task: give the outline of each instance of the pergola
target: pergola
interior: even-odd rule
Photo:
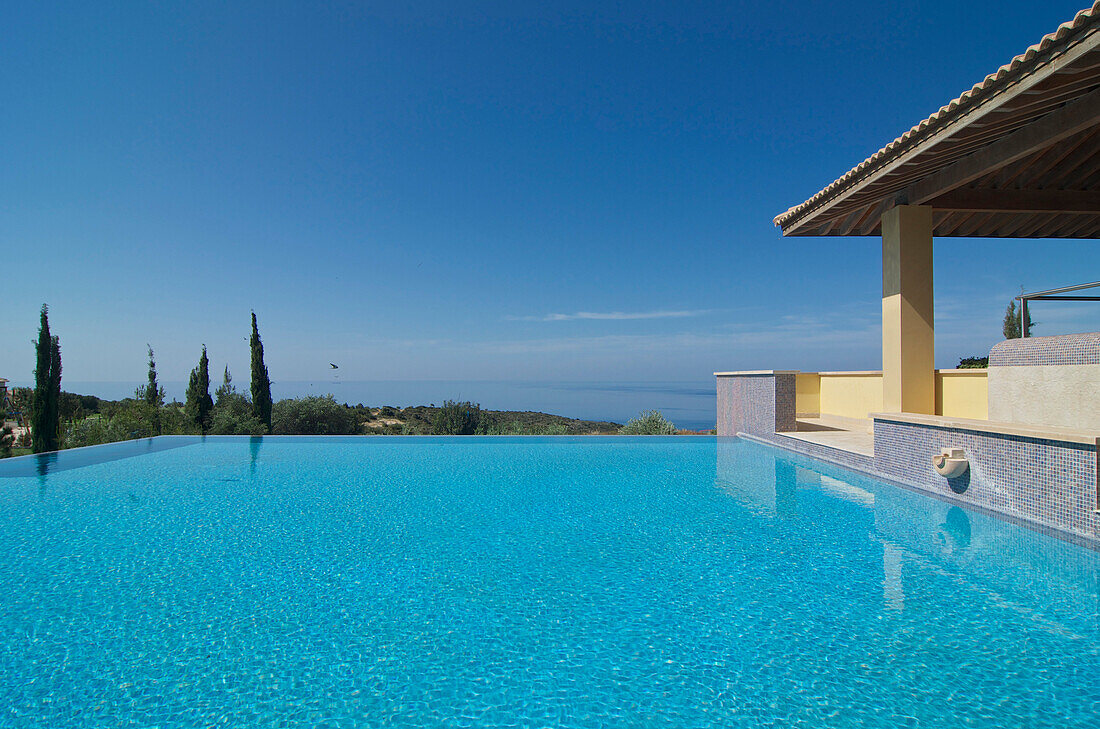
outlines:
[[[883,407],[887,411],[934,414],[933,237],[1090,238],[1100,237],[1100,0],[950,103],[801,204],[774,218],[785,236],[881,236],[883,249]]]

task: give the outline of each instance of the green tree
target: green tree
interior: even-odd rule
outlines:
[[[1003,319],[1002,330],[1005,339],[1011,339],[1020,338],[1020,317],[1017,309],[1015,300],[1011,300],[1007,308]]]
[[[1005,315],[1003,319],[1002,331],[1005,339],[1010,339],[1021,338],[1023,332],[1022,307],[1017,310],[1016,301],[1012,300],[1006,309]],[[1027,314],[1027,329],[1029,336],[1036,324],[1031,318],[1029,311]]]
[[[219,396],[212,412],[209,433],[220,435],[264,435],[267,431],[266,427],[253,413],[251,404],[244,395],[234,392],[222,392],[223,388],[219,388]]]
[[[40,314],[40,327],[36,350],[35,386],[32,411],[33,452],[39,453],[57,450],[59,446],[59,435],[60,431],[59,412],[61,369],[59,338],[50,334],[47,305],[43,304]]]
[[[50,361],[49,393],[50,417],[53,424],[54,449],[60,448],[60,422],[62,365],[59,341],[59,336],[55,334],[51,338]]]
[[[232,384],[232,376],[226,364],[224,371],[222,383],[215,392],[215,406],[220,405],[225,397],[237,394],[235,388]]]
[[[199,427],[202,433],[206,433],[210,424],[210,417],[214,404],[209,392],[209,362],[205,345],[204,345],[198,366],[192,370],[190,375],[185,408],[189,416]]]
[[[144,401],[152,406],[159,407],[163,405],[165,396],[165,390],[159,386],[157,379],[156,365],[154,357],[154,352],[149,344],[147,345],[148,351],[148,382],[142,393]]]
[[[5,397],[0,400],[0,458],[11,457],[15,440],[13,428],[7,423],[10,401]]]
[[[6,458],[12,455],[15,439],[12,427],[4,420],[0,425],[0,458]]]
[[[256,315],[253,311],[251,316],[252,330],[250,343],[251,353],[251,390],[253,413],[270,431],[272,425],[272,401],[269,374],[264,361],[263,345],[258,332]]]

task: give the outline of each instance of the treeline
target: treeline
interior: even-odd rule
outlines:
[[[442,407],[414,406],[405,408],[339,404],[331,395],[286,399],[273,403],[271,428],[265,427],[254,414],[251,400],[235,388],[227,368],[221,385],[215,390],[206,435],[579,435],[620,433],[620,426],[614,422],[578,420],[539,412],[487,411],[472,403],[447,402]],[[185,403],[165,402],[163,389],[146,385],[137,389],[134,397],[116,401],[64,392],[60,393],[61,434],[59,448],[73,448],[164,435],[200,435],[204,432]],[[33,388],[15,388],[10,396],[15,410],[32,408]],[[148,392],[157,392],[155,398],[148,398]]]
[[[367,411],[371,419],[366,422],[367,431],[411,435],[578,435],[619,433],[620,426],[614,422],[581,420],[532,411],[493,411],[482,409],[479,404],[469,402],[445,401],[442,406],[417,406],[400,409],[389,407]]]
[[[165,435],[389,435],[513,435],[674,434],[676,428],[658,413],[648,412],[622,427],[612,422],[580,420],[534,412],[489,411],[472,402],[445,401],[441,407],[423,406],[403,408],[339,405],[331,395],[272,401],[270,378],[254,311],[251,317],[251,379],[248,393],[238,391],[228,366],[223,370],[221,383],[211,395],[210,361],[205,344],[189,377],[185,402],[166,401],[166,391],[159,383],[155,352],[147,345],[147,380],[131,397],[116,401],[61,391],[61,339],[50,331],[47,305],[42,305],[36,351],[35,388],[13,388],[9,398],[12,412],[20,414],[29,427],[19,437],[0,419],[0,458],[21,451],[41,452]]]
[[[13,448],[23,447],[36,453],[159,435],[214,434],[261,435],[275,432],[270,382],[255,313],[251,314],[251,385],[249,395],[236,391],[228,366],[224,370],[222,383],[213,397],[210,392],[209,357],[204,344],[198,363],[191,372],[185,402],[167,402],[164,388],[159,384],[154,350],[148,345],[148,383],[137,388],[134,397],[118,401],[107,401],[91,396],[66,393],[61,390],[60,338],[50,331],[48,306],[42,305],[39,334],[36,344],[35,388],[14,388],[9,399],[12,412],[20,414],[29,428],[18,441],[10,428],[0,432],[0,455],[10,455]]]

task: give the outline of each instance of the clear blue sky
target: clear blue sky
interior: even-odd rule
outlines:
[[[0,230],[5,308],[0,321],[0,377],[30,380],[39,304],[49,302],[68,381],[142,380],[146,341],[156,348],[164,380],[183,380],[206,342],[216,369],[226,362],[246,381],[249,309],[258,311],[273,379],[304,380],[327,374],[328,361],[341,363],[344,379],[696,380],[719,368],[869,369],[879,367],[880,241],[875,238],[783,240],[770,219],[816,191],[1074,15],[1087,0],[809,3],[421,3],[397,3],[71,3],[9,3],[2,14],[5,40],[0,47]],[[1100,247],[1094,242],[943,240],[937,241],[937,360],[946,367],[997,342],[1003,307],[1021,285],[1033,290],[1100,278]],[[1100,306],[1047,306],[1036,311],[1040,334],[1100,328]]]

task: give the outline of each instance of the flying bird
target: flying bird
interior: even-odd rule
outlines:
[[[339,369],[338,365],[335,364],[330,362],[330,367],[335,370],[335,369]]]

